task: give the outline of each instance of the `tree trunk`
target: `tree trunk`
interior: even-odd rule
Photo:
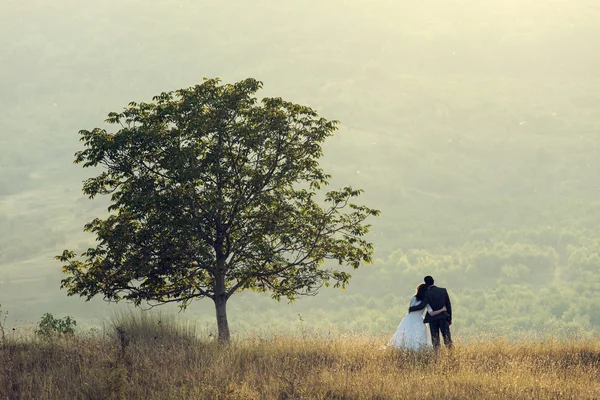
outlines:
[[[217,276],[215,280],[215,295],[214,300],[216,311],[217,324],[218,332],[218,339],[220,343],[230,343],[230,332],[227,318],[226,305],[228,299],[223,276]]]
[[[218,296],[215,300],[216,313],[218,332],[218,338],[219,342],[224,343],[229,343],[230,339],[230,333],[228,324],[226,308],[227,300],[224,296]]]

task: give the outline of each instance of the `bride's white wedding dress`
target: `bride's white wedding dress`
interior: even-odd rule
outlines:
[[[425,312],[431,312],[432,310],[428,304],[425,309],[409,313],[403,318],[398,327],[396,332],[390,341],[389,345],[398,348],[403,348],[413,350],[418,350],[424,347],[432,346],[431,336],[427,325],[423,323],[423,316]],[[413,296],[410,302],[411,307],[422,303]]]

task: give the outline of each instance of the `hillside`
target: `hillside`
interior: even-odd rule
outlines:
[[[404,313],[413,289],[427,273],[433,275],[440,285],[448,287],[456,305],[456,330],[466,335],[492,330],[577,332],[588,336],[600,327],[600,310],[593,306],[600,297],[600,200],[598,143],[600,138],[600,58],[598,54],[600,6],[592,1],[506,1],[493,6],[468,3],[348,0],[342,3],[305,0],[293,3],[264,0],[251,3],[204,1],[105,1],[89,6],[73,0],[61,0],[51,4],[38,0],[26,3],[7,1],[0,16],[0,298],[12,321],[35,320],[46,310],[91,321],[110,310],[97,300],[88,305],[59,291],[60,265],[51,258],[66,248],[85,249],[94,239],[82,233],[83,223],[106,212],[105,200],[89,201],[81,195],[81,182],[91,172],[72,165],[73,153],[80,148],[77,131],[100,126],[109,111],[118,111],[129,102],[148,100],[155,94],[196,84],[204,77],[220,76],[227,83],[251,76],[264,81],[263,96],[277,96],[313,107],[324,117],[341,121],[340,133],[326,145],[322,167],[334,176],[333,185],[351,184],[365,189],[364,203],[382,210],[370,236],[376,247],[376,264],[359,269],[346,292],[328,291],[293,305],[276,304],[266,297],[247,293],[231,301],[232,328],[241,334],[258,320],[265,329],[303,323],[311,328],[390,334]],[[212,324],[211,303],[191,306],[189,317]]]

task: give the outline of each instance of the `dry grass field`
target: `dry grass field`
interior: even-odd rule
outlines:
[[[458,343],[453,351],[414,353],[396,351],[385,347],[385,338],[328,336],[255,338],[236,341],[228,346],[197,338],[194,331],[156,318],[130,317],[117,320],[97,333],[45,340],[30,337],[8,338],[0,348],[0,399],[349,399],[600,399],[600,342],[550,340],[539,342],[510,343],[501,339]]]

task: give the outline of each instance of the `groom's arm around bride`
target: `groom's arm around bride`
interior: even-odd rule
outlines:
[[[424,277],[424,283],[429,286],[427,291],[423,294],[423,299],[420,304],[409,308],[409,312],[420,311],[428,305],[434,310],[439,310],[445,307],[446,311],[433,315],[426,313],[422,323],[429,323],[431,335],[432,344],[435,349],[440,348],[440,333],[443,335],[445,345],[452,348],[452,342],[450,330],[450,326],[452,322],[452,309],[450,299],[446,288],[440,288],[434,285],[434,279],[430,276]]]
[[[426,315],[424,321],[426,323],[432,320],[447,319],[450,325],[452,322],[452,308],[450,299],[446,289],[432,285],[425,294],[422,302],[415,306],[409,308],[409,312],[419,311],[425,308],[429,304],[433,310],[438,310],[446,306],[446,311],[434,316]]]

